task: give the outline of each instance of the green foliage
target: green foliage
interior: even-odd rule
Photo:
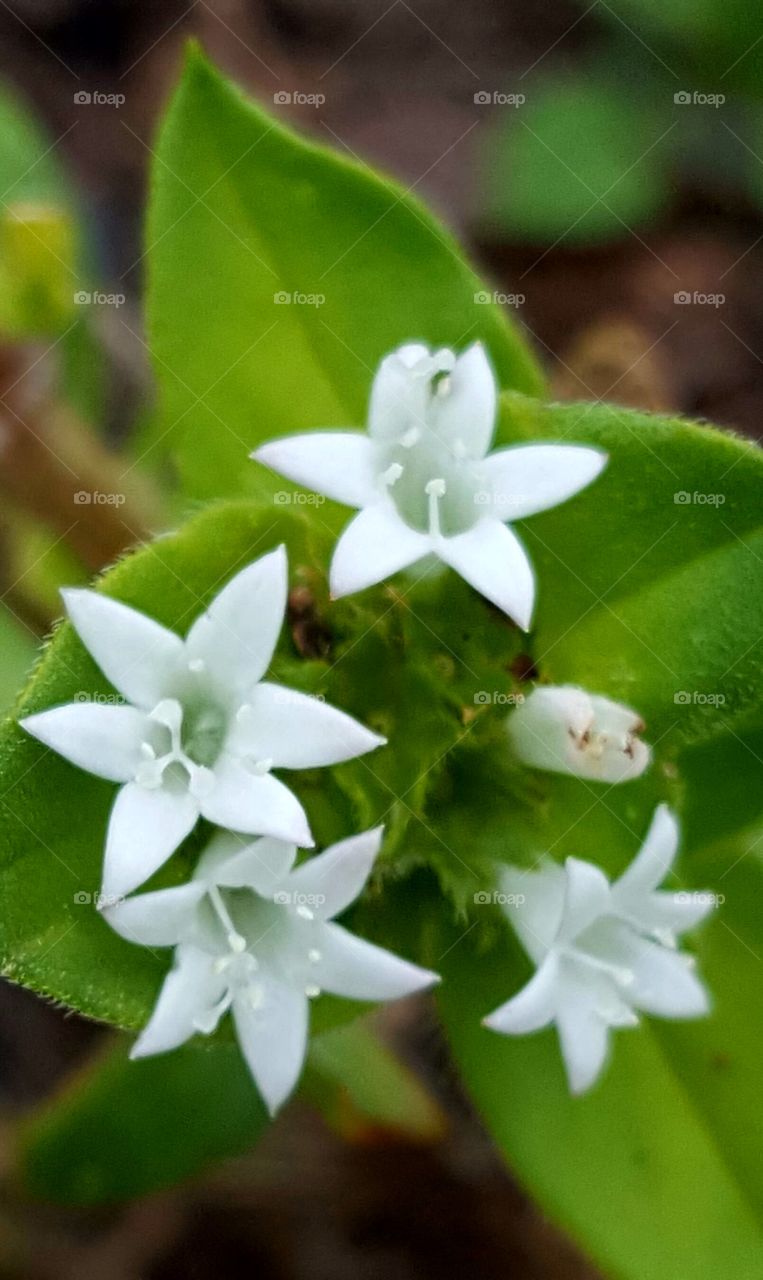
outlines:
[[[560,76],[533,84],[526,104],[508,115],[486,158],[486,180],[489,185],[488,210],[510,234],[538,243],[553,242],[562,237],[566,243],[581,243],[623,237],[629,227],[648,223],[660,209],[666,195],[665,151],[650,149],[659,131],[654,126],[660,119],[660,110],[637,96],[635,104],[613,78],[593,76],[568,80]]]
[[[371,377],[380,358],[402,342],[420,337],[430,343],[462,346],[480,338],[488,344],[501,384],[527,392],[539,390],[540,378],[525,346],[495,305],[476,301],[482,287],[449,236],[409,194],[347,158],[298,138],[242,97],[194,51],[160,136],[148,230],[150,275],[149,322],[162,411],[140,443],[169,453],[179,467],[185,492],[194,497],[231,496],[267,483],[267,473],[246,463],[248,450],[267,438],[313,427],[350,426],[364,422]]]
[[[19,1188],[39,1199],[70,1205],[106,1204],[156,1192],[199,1173],[216,1160],[242,1155],[258,1141],[269,1121],[236,1045],[225,1043],[185,1046],[175,1053],[130,1063],[122,1037],[56,1096],[24,1121],[16,1141],[14,1176]],[[365,1023],[359,1022],[316,1036],[310,1051],[304,1089],[308,1099],[341,1128],[392,1130],[412,1138],[430,1140],[438,1135],[442,1118],[421,1084]]]

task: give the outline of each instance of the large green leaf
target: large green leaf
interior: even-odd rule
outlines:
[[[646,719],[653,740],[670,733],[670,746],[719,735],[742,724],[761,725],[760,689],[763,654],[763,601],[760,590],[760,567],[763,544],[759,496],[763,472],[763,456],[756,445],[680,419],[665,419],[602,405],[541,406],[526,398],[505,397],[502,439],[563,439],[596,445],[610,451],[610,463],[596,484],[574,501],[528,521],[522,532],[539,574],[539,596],[532,651],[544,677],[553,682],[573,681],[636,705]]]
[[[144,447],[168,451],[180,467],[186,491],[196,497],[225,496],[253,487],[266,473],[246,460],[256,442],[279,434],[319,426],[350,425],[364,421],[370,381],[379,359],[401,342],[414,339],[460,347],[479,338],[487,343],[502,385],[533,393],[539,389],[539,375],[521,339],[491,300],[485,302],[479,282],[447,233],[407,192],[349,159],[300,139],[241,96],[194,49],[158,142],[148,231],[150,336],[161,397],[161,414],[143,440]]]

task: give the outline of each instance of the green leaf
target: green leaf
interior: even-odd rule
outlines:
[[[186,1045],[171,1054],[129,1062],[122,1040],[108,1053],[23,1124],[18,1137],[15,1174],[24,1192],[37,1198],[70,1205],[91,1205],[117,1202],[172,1186],[217,1160],[245,1153],[268,1127],[268,1117],[236,1044]]]
[[[362,424],[372,378],[380,358],[406,339],[461,347],[479,338],[488,344],[501,384],[534,394],[540,387],[539,374],[523,342],[492,301],[481,301],[480,284],[448,234],[407,192],[352,160],[299,138],[245,99],[192,48],[184,77],[159,138],[148,227],[150,332],[162,410],[141,445],[169,452],[179,467],[186,492],[196,497],[229,496],[266,483],[267,472],[246,460],[256,442],[311,427]]]
[[[35,645],[28,631],[26,631],[7,606],[1,605],[0,610],[0,706],[3,710],[11,704],[23,679],[31,667],[35,652]]]
[[[591,444],[610,451],[609,465],[597,482],[572,502],[525,522],[521,531],[538,573],[539,593],[532,648],[543,678],[554,683],[574,682],[635,705],[646,720],[652,742],[668,734],[670,749],[761,723],[761,664],[763,657],[763,603],[758,585],[763,544],[759,501],[763,456],[756,445],[680,419],[667,419],[596,404],[544,407],[517,396],[506,397],[502,439],[556,439]]]
[[[548,242],[587,243],[628,236],[630,230],[652,221],[669,196],[664,149],[656,146],[669,123],[659,105],[640,98],[637,90],[625,95],[622,84],[590,67],[587,75],[570,80],[559,77],[533,84],[528,92],[528,102],[514,111],[506,111],[499,133],[493,137],[485,159],[489,187],[488,208],[502,228],[514,236],[539,243]]]
[[[417,1141],[433,1141],[441,1135],[445,1119],[430,1094],[412,1072],[366,1023],[356,1021],[324,1033],[315,1039],[311,1048],[309,1067],[302,1089],[340,1131],[351,1136],[366,1129],[392,1131]]]
[[[237,1045],[217,1042],[187,1046],[174,1053],[130,1062],[122,1036],[59,1093],[21,1123],[16,1142],[14,1176],[24,1191],[37,1198],[73,1205],[105,1204],[153,1193],[198,1173],[215,1161],[241,1155],[256,1143],[270,1123]],[[302,1091],[347,1136],[378,1130],[393,1130],[413,1140],[431,1141],[440,1135],[444,1118],[422,1085],[365,1023],[355,1022],[317,1037],[312,1044]]]
[[[761,1090],[759,1056],[751,1023],[750,989],[746,978],[742,993],[734,994],[741,972],[738,955],[727,944],[718,920],[708,930],[701,954],[718,1006],[710,1020],[683,1027],[647,1019],[638,1030],[618,1033],[607,1075],[588,1096],[575,1099],[568,1094],[554,1031],[516,1039],[495,1035],[479,1026],[479,1019],[518,989],[527,974],[515,951],[505,942],[478,956],[472,948],[473,937],[456,945],[446,960],[441,1005],[456,1059],[478,1108],[509,1163],[547,1213],[581,1243],[607,1274],[625,1280],[753,1280],[759,1273],[762,1239],[759,1214],[760,1166],[752,1130]],[[743,1101],[730,1107],[738,1085],[744,1084]],[[712,959],[716,946],[725,953]],[[753,1076],[758,1089],[747,1088]]]

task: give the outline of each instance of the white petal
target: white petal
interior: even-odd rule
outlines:
[[[186,791],[171,791],[164,787],[149,789],[135,783],[127,783],[117,794],[109,821],[104,862],[103,895],[109,899],[121,898],[141,885],[168,860],[194,827],[199,815],[198,802]]]
[[[569,856],[565,863],[566,884],[563,910],[557,940],[562,945],[571,943],[610,908],[610,887],[606,875],[593,864]]]
[[[430,419],[433,431],[451,449],[458,441],[464,448],[466,458],[483,459],[492,440],[495,426],[497,399],[497,389],[494,375],[482,344],[477,342],[467,349],[457,360],[448,380],[449,389],[446,395],[434,395],[430,408]],[[510,519],[508,512],[503,518]]]
[[[539,444],[514,446],[492,454],[484,461],[484,475],[488,490],[492,491],[495,508],[504,520],[522,519],[555,506],[567,500],[595,480],[607,464],[607,455],[599,450],[579,445]]]
[[[367,729],[350,716],[318,698],[270,683],[260,683],[247,700],[251,709],[235,727],[227,744],[232,753],[258,759],[269,759],[274,767],[298,769],[326,766],[354,758],[385,744],[385,739]]]
[[[349,932],[337,924],[328,923],[322,926],[315,942],[321,957],[311,967],[316,985],[334,994],[360,1000],[390,1000],[403,997],[432,985],[440,980],[437,974],[423,969]]]
[[[198,906],[206,891],[206,886],[202,883],[192,881],[180,886],[135,896],[104,909],[103,914],[106,921],[117,933],[128,941],[145,946],[174,946],[189,935],[195,920]]]
[[[188,661],[202,661],[209,672],[227,689],[249,689],[261,679],[271,661],[286,610],[288,569],[285,548],[281,546],[243,569],[232,578],[193,625],[186,640],[186,657]]]
[[[610,925],[605,956],[630,973],[632,977],[623,991],[630,1003],[645,1012],[662,1017],[682,1019],[703,1016],[709,1012],[710,1002],[706,988],[695,973],[693,957],[639,936],[627,925],[614,921]]]
[[[528,630],[531,622],[535,591],[534,574],[528,557],[521,543],[514,532],[495,519],[483,519],[465,533],[440,540],[437,545],[437,554],[479,592],[507,614],[524,630]]]
[[[129,701],[146,710],[151,710],[166,693],[168,685],[183,659],[183,644],[179,637],[139,611],[97,592],[80,589],[65,589],[62,594],[68,615],[80,638],[106,677]]]
[[[433,549],[429,536],[411,528],[401,519],[391,501],[382,498],[355,516],[344,530],[335,547],[330,570],[330,587],[333,598],[339,598],[373,585],[416,562]]]
[[[639,900],[637,907],[637,921],[646,930],[662,931],[677,935],[696,928],[717,906],[715,895],[709,891],[678,891],[674,893],[663,891],[649,893]]]
[[[625,902],[655,889],[662,883],[671,868],[677,852],[680,834],[680,829],[676,818],[667,805],[662,804],[657,807],[647,835],[639,853],[613,887],[616,902]]]
[[[233,1016],[239,1043],[255,1082],[272,1116],[292,1091],[300,1075],[306,1054],[308,1019],[308,1000],[303,992],[271,978],[263,980],[263,1002],[256,1008],[245,992],[233,999]]]
[[[383,359],[374,378],[371,391],[368,420],[369,435],[375,440],[386,441],[400,436],[411,426],[423,426],[431,396],[431,378],[436,370],[427,346],[411,343],[403,346]]]
[[[375,472],[375,446],[366,434],[355,431],[315,432],[277,439],[261,446],[252,454],[253,458],[302,487],[313,490],[333,500],[354,507],[362,507],[374,501],[378,494]]]
[[[520,992],[498,1008],[484,1020],[484,1025],[490,1029],[505,1034],[519,1035],[533,1032],[543,1028],[554,1020],[557,1000],[558,964],[556,956],[551,954],[544,962]]]
[[[575,1095],[582,1094],[592,1086],[604,1067],[608,1052],[609,1030],[607,1023],[594,1009],[584,993],[577,993],[571,982],[560,1004],[556,1018],[562,1054],[571,1092]]]
[[[508,732],[516,753],[522,762],[530,767],[608,782],[621,782],[639,776],[650,762],[650,748],[635,736],[644,727],[641,718],[631,708],[573,686],[537,686],[509,718]]]
[[[20,721],[21,727],[44,744],[80,768],[113,782],[125,782],[134,778],[141,760],[140,745],[147,739],[150,726],[146,714],[130,706],[84,703],[73,703],[30,716]]]
[[[333,845],[321,854],[304,863],[291,874],[286,887],[293,893],[307,895],[317,904],[313,910],[318,918],[329,919],[342,911],[359,896],[367,880],[381,845],[384,828],[378,827]]]
[[[293,866],[297,851],[296,845],[271,837],[262,837],[255,840],[230,832],[220,832],[211,840],[200,861],[194,876],[209,883],[228,888],[249,887],[264,898],[271,898]]]
[[[166,977],[150,1020],[133,1047],[129,1057],[134,1059],[165,1052],[177,1047],[196,1033],[195,1020],[214,1006],[224,993],[226,980],[214,972],[214,960],[209,954],[192,947],[180,947],[176,950],[174,967]]]
[[[567,882],[566,871],[557,863],[547,859],[536,870],[526,870],[508,866],[501,875],[500,886],[504,893],[516,897],[516,904],[505,910],[527,953],[538,966],[554,943],[561,922]]]
[[[314,843],[303,808],[291,791],[279,780],[272,775],[256,776],[235,760],[226,760],[215,767],[215,787],[201,802],[201,811],[204,817],[217,825],[244,833],[270,835],[302,847],[311,847]]]

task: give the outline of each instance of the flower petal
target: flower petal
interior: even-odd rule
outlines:
[[[488,518],[481,520],[465,533],[440,540],[437,545],[437,553],[443,561],[458,572],[470,585],[507,614],[524,630],[528,630],[531,622],[535,591],[534,575],[528,556],[515,533],[497,520]]]
[[[181,942],[188,935],[194,924],[197,908],[206,891],[206,885],[194,880],[180,886],[134,896],[103,910],[104,919],[117,933],[128,941],[145,946],[173,946]]]
[[[416,562],[433,549],[429,536],[411,528],[401,519],[391,501],[385,498],[364,509],[350,521],[336,544],[330,570],[330,589],[333,598],[339,598],[373,585]]]
[[[306,1054],[308,1021],[308,999],[302,991],[271,978],[263,978],[263,1003],[256,1008],[245,992],[233,999],[233,1015],[238,1041],[253,1077],[271,1115],[276,1112],[292,1091],[300,1075]]]
[[[510,866],[505,868],[500,879],[500,886],[504,893],[516,900],[516,905],[505,911],[525,950],[535,964],[539,965],[551,947],[557,934],[562,917],[567,879],[564,868],[550,859],[545,861],[536,870],[527,870]]]
[[[589,862],[569,857],[565,861],[566,886],[562,916],[556,941],[563,946],[572,942],[586,929],[610,909],[610,888],[608,879],[601,869]]]
[[[141,760],[141,744],[147,739],[150,727],[147,715],[131,706],[108,705],[77,702],[26,717],[19,722],[26,731],[78,767],[113,782],[126,782],[134,778]]]
[[[480,342],[476,342],[459,356],[449,377],[449,389],[447,395],[433,395],[430,407],[430,419],[433,432],[450,449],[459,442],[466,451],[465,456],[472,459],[483,459],[491,443],[495,427],[497,400],[497,389],[494,375],[483,346]]]
[[[599,947],[587,949],[593,954],[599,953],[610,962],[617,963],[630,977],[624,990],[631,1005],[653,1015],[676,1019],[694,1018],[708,1014],[710,1007],[710,999],[706,988],[695,972],[693,956],[679,952],[640,936],[626,924],[614,920],[609,922],[606,935],[602,935]]]
[[[229,759],[215,766],[215,788],[201,800],[201,812],[207,820],[219,826],[244,833],[271,835],[300,847],[311,847],[314,843],[303,808],[291,791],[279,780],[270,774],[255,776],[236,760]]]
[[[613,894],[617,902],[630,901],[657,888],[666,877],[671,868],[677,852],[680,835],[680,829],[676,817],[667,805],[661,804],[656,809],[648,833],[638,854],[620,878],[613,884]]]
[[[539,444],[513,446],[490,455],[484,462],[484,475],[488,490],[492,493],[494,509],[503,520],[519,520],[548,509],[566,501],[595,480],[607,464],[607,454],[596,449],[578,445]]]
[[[504,1034],[519,1035],[534,1032],[550,1024],[554,1019],[557,1001],[558,967],[557,956],[550,954],[526,985],[513,997],[484,1019],[484,1025],[490,1029]]]
[[[387,441],[399,437],[411,426],[424,426],[427,409],[431,396],[431,379],[439,366],[433,361],[428,348],[424,344],[410,343],[402,346],[381,361],[372,383],[368,419],[368,433],[374,440]]]
[[[665,891],[656,891],[646,895],[638,904],[638,922],[644,929],[678,935],[693,929],[710,915],[717,905],[716,895],[708,891],[678,891],[674,893]]]
[[[251,456],[258,461],[302,487],[313,490],[335,501],[354,507],[362,507],[374,501],[378,496],[375,469],[375,446],[366,434],[356,431],[316,431],[274,440],[259,447]]]
[[[316,945],[321,957],[310,967],[317,985],[334,994],[360,1000],[390,1000],[403,997],[432,985],[440,980],[438,976],[360,938],[334,923],[328,923],[321,926]]]
[[[194,947],[180,947],[176,950],[174,967],[166,977],[150,1020],[131,1050],[130,1057],[136,1059],[172,1050],[193,1036],[198,1031],[194,1021],[213,1007],[225,992],[225,978],[215,973],[213,957]]]
[[[201,661],[224,689],[248,690],[262,677],[271,661],[286,609],[288,568],[285,548],[281,546],[246,567],[232,578],[193,625],[186,640],[186,658],[191,661]]]
[[[314,914],[318,918],[327,920],[338,914],[357,898],[365,884],[381,845],[384,828],[378,827],[335,844],[316,857],[312,858],[293,871],[288,880],[288,890],[295,894],[306,895],[315,900]]]
[[[199,816],[198,802],[186,791],[163,788],[148,789],[132,781],[123,787],[116,796],[109,821],[104,862],[103,896],[110,899],[121,898],[140,886],[166,862],[192,830]]]
[[[138,707],[150,711],[165,695],[169,683],[182,662],[184,645],[178,636],[144,614],[101,593],[83,589],[65,589],[62,594],[69,618],[82,641],[102,671],[117,690]]]
[[[260,683],[249,698],[247,716],[241,716],[228,741],[228,748],[233,754],[271,760],[272,766],[299,769],[330,765],[354,758],[385,744],[386,739],[368,730],[352,717],[318,698],[270,683]]]
[[[556,1019],[562,1055],[571,1092],[576,1095],[586,1092],[599,1076],[607,1060],[609,1043],[609,1028],[606,1020],[597,1013],[584,993],[578,991],[570,981],[560,1001]]]
[[[248,837],[230,832],[219,832],[211,841],[201,858],[194,877],[222,887],[235,888],[251,888],[262,897],[271,898],[293,866],[297,851],[296,845],[273,837],[262,837],[253,841]]]

